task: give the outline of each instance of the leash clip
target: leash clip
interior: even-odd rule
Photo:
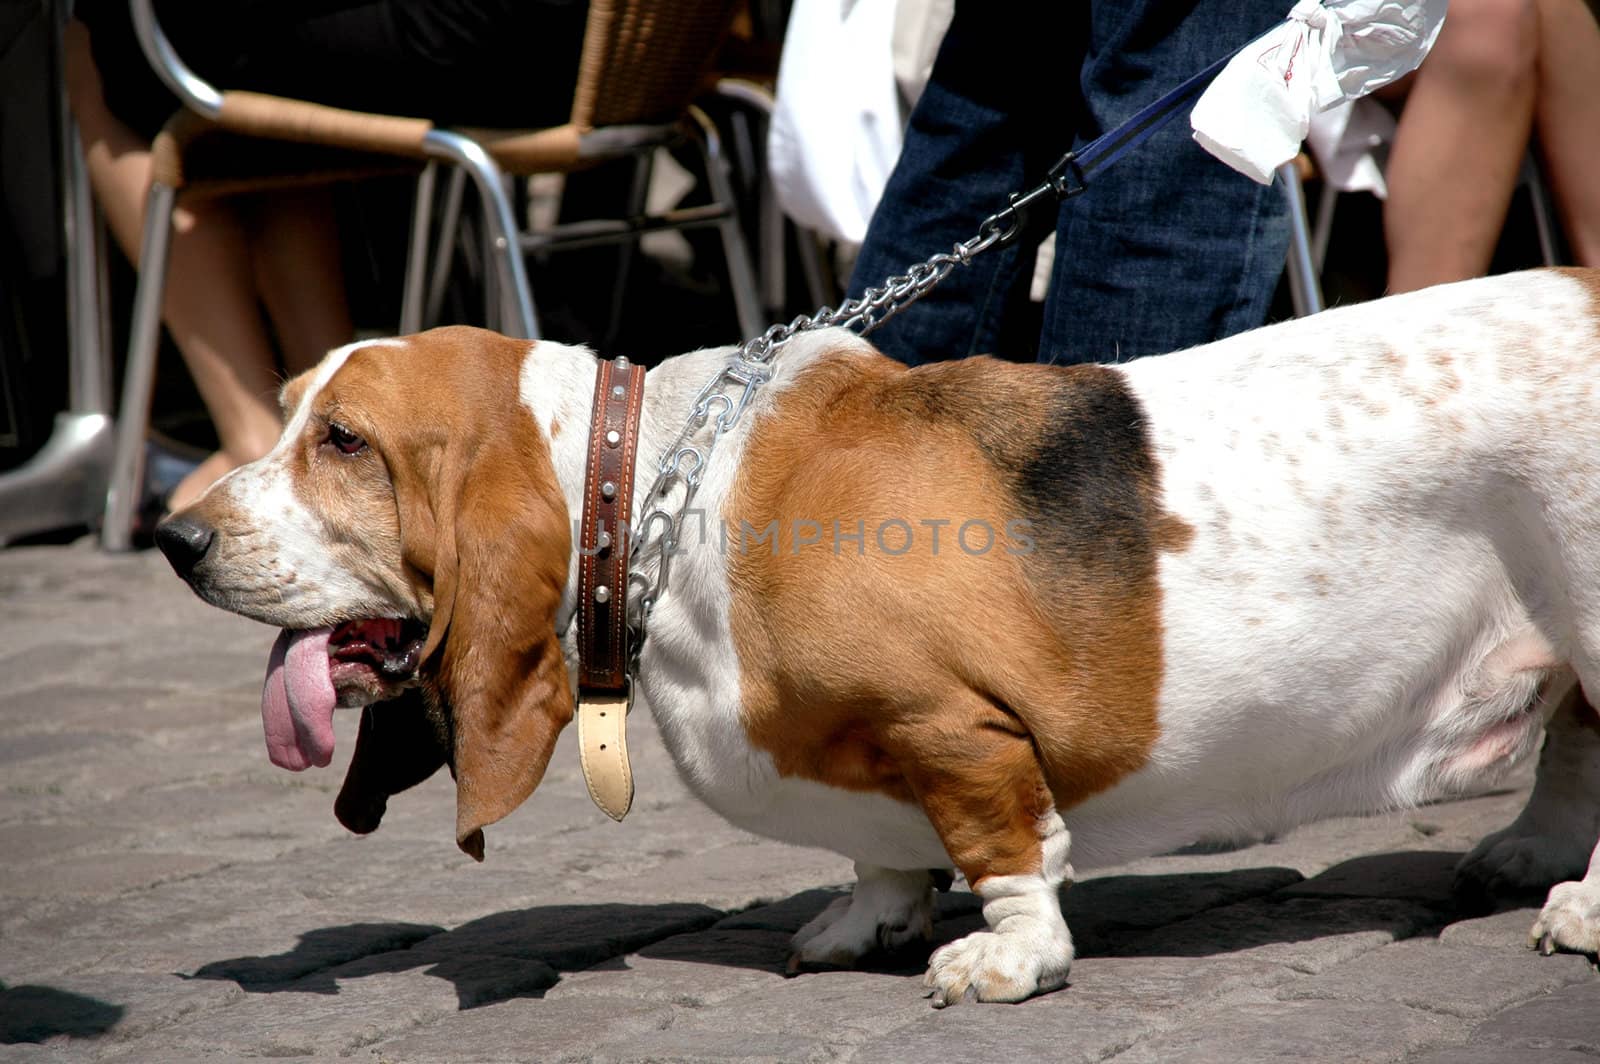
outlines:
[[[1069,151],[1047,171],[1047,181],[1055,196],[1061,201],[1083,193],[1087,187],[1086,178],[1074,151]]]
[[[1050,168],[1044,181],[1024,192],[1009,194],[1007,207],[987,218],[980,227],[980,232],[988,241],[984,246],[1004,246],[1015,240],[1027,225],[1030,212],[1041,200],[1063,201],[1086,191],[1086,183],[1075,153],[1069,151]]]

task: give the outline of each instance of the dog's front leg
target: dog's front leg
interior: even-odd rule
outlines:
[[[932,957],[924,980],[935,1008],[969,999],[1011,1003],[1064,985],[1075,952],[1061,909],[1059,889],[1073,876],[1068,860],[1070,839],[1042,775],[1031,737],[1010,717],[985,706],[955,734],[946,732],[933,741],[921,735],[915,762],[904,762],[910,784],[950,854],[981,901],[987,928],[941,947]]]

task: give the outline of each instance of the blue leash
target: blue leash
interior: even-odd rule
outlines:
[[[1088,177],[1095,172],[1110,166],[1141,145],[1170,121],[1205,88],[1242,47],[1215,62],[1143,108],[1115,128],[1101,135],[1078,151],[1069,151],[1048,170],[1045,181],[1025,192],[1010,194],[1008,207],[995,217],[1008,225],[997,243],[1003,245],[1015,239],[1025,225],[1029,209],[1043,199],[1065,200],[1086,190]]]

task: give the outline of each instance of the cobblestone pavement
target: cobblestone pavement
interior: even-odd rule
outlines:
[[[1152,859],[1100,872],[1071,889],[1067,914],[1080,951],[1067,989],[1018,1005],[930,1009],[919,993],[923,952],[883,959],[874,970],[783,977],[786,937],[850,881],[846,860],[754,838],[725,824],[686,793],[648,720],[633,721],[639,800],[625,824],[612,824],[587,801],[569,737],[536,796],[489,834],[488,862],[477,866],[452,844],[453,790],[441,777],[393,800],[384,827],[367,839],[345,834],[330,811],[353,740],[354,714],[341,714],[335,766],[294,776],[269,765],[261,738],[257,698],[272,631],[203,606],[152,553],[112,558],[80,545],[0,550],[0,1061],[165,1061],[266,1056],[396,1061],[1207,1061],[1589,1062],[1600,1056],[1600,979],[1584,957],[1537,957],[1523,942],[1534,913],[1527,907],[1474,918],[1457,910],[1448,892],[1453,862],[1482,834],[1511,820],[1526,794],[1527,778],[1505,791],[1394,816],[1325,822],[1248,849]],[[972,895],[943,894],[935,938],[945,942],[980,925]]]

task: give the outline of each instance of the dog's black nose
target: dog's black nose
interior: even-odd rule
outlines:
[[[176,572],[187,580],[191,575],[195,566],[204,558],[212,543],[215,529],[190,517],[174,516],[162,521],[156,528],[154,536],[156,543]]]

